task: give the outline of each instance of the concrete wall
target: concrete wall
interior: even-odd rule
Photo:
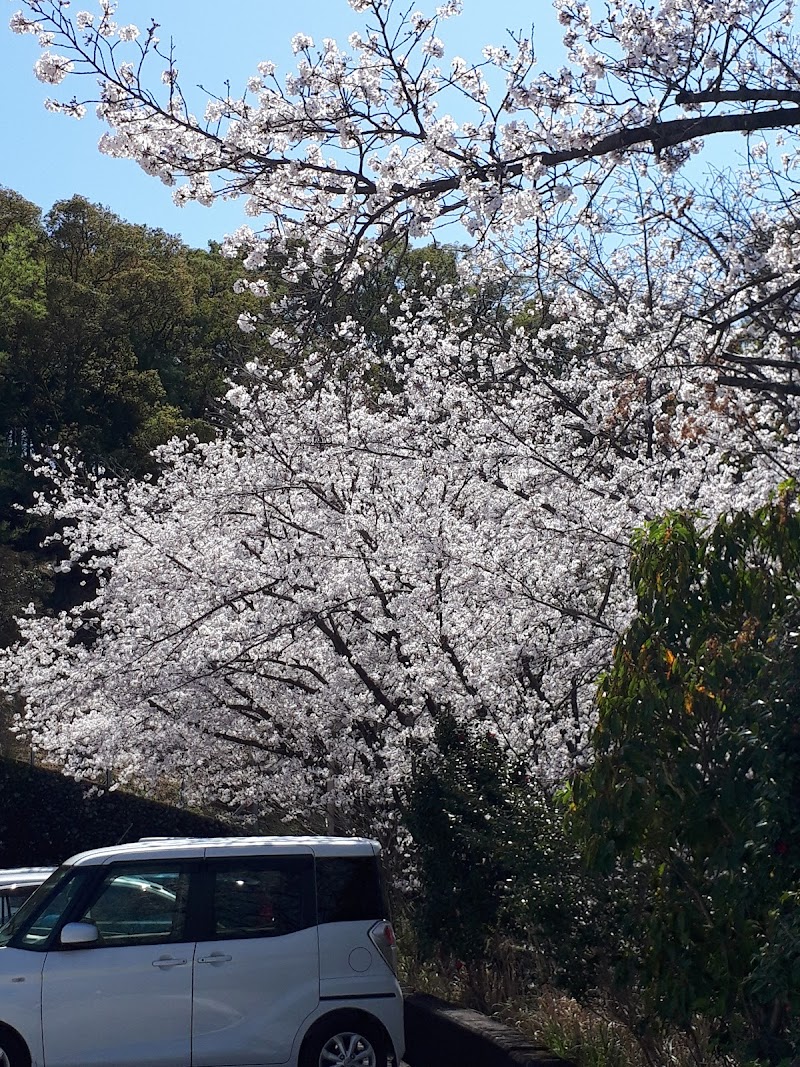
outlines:
[[[574,1063],[530,1043],[515,1029],[475,1011],[455,1006],[430,995],[415,993],[405,997],[406,1054],[404,1059],[412,1067],[577,1067]]]

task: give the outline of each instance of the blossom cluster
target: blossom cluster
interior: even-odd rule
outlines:
[[[459,221],[467,233],[508,235],[535,224],[562,240],[575,225],[593,230],[597,216],[620,207],[613,185],[629,179],[659,187],[665,175],[682,171],[703,138],[730,129],[748,134],[797,125],[791,104],[800,103],[793,0],[663,0],[653,5],[611,0],[599,21],[581,0],[554,0],[555,13],[563,28],[568,63],[557,71],[539,69],[533,39],[519,35],[509,44],[488,46],[477,62],[447,56],[443,25],[461,10],[460,3],[441,4],[432,15],[415,10],[404,23],[397,4],[372,0],[351,4],[367,23],[344,47],[328,37],[320,44],[301,32],[290,41],[298,66],[280,82],[273,60],[263,61],[239,98],[229,93],[208,100],[204,119],[198,118],[179,89],[178,72],[153,33],[114,23],[115,5],[103,3],[98,17],[81,10],[71,22],[66,6],[52,0],[31,0],[11,20],[12,29],[58,45],[65,55],[41,57],[36,74],[56,83],[68,73],[97,75],[97,112],[110,128],[100,147],[109,155],[133,159],[172,187],[180,202],[234,195],[245,197],[248,215],[265,220],[287,239],[314,234],[314,260],[321,264],[333,256],[350,261],[355,244],[407,234],[428,237],[441,225]],[[166,97],[145,79],[151,59],[159,67]],[[127,48],[137,77],[124,77],[121,57]]]
[[[392,0],[350,0],[366,23],[344,46],[298,33],[290,43],[297,67],[281,82],[271,59],[260,63],[241,96],[213,97],[198,120],[182,94],[177,69],[152,32],[119,25],[107,0],[96,17],[47,0],[29,0],[11,27],[40,39],[39,75],[52,82],[92,72],[99,78],[98,113],[110,127],[100,146],[175,187],[178,202],[241,195],[261,231],[246,226],[227,238],[223,252],[243,259],[239,289],[271,301],[269,317],[243,311],[238,326],[249,334],[267,328],[269,348],[292,373],[254,364],[249,382],[231,388],[236,425],[209,444],[175,441],[160,450],[160,478],[139,485],[60,474],[54,485],[67,559],[97,592],[89,602],[54,616],[23,619],[21,645],[2,656],[5,685],[24,699],[23,725],[37,747],[78,775],[106,766],[137,785],[181,781],[187,796],[278,806],[293,818],[336,809],[341,824],[362,830],[367,813],[388,812],[441,714],[486,725],[536,775],[558,782],[586,757],[595,683],[633,610],[626,575],[632,529],[669,508],[693,508],[708,515],[761,503],[800,461],[797,339],[800,335],[800,254],[795,197],[798,51],[791,0],[608,0],[600,20],[580,0],[555,0],[569,63],[557,71],[539,70],[532,39],[487,46],[479,63],[446,58],[446,20],[461,11],[455,0],[404,19]],[[383,346],[346,312],[342,291],[359,285],[393,248],[431,235],[453,220],[471,236],[457,282],[397,292]],[[703,138],[728,130],[756,137],[739,172],[700,188],[686,165]],[[484,319],[469,308],[491,295],[503,314]],[[279,286],[257,276],[275,262],[283,267]],[[445,113],[450,99],[473,110],[466,120]],[[151,60],[161,67],[156,86],[142,81]]]
[[[760,502],[800,456],[798,433],[773,407],[721,386],[696,356],[714,342],[707,326],[652,311],[637,298],[610,320],[573,293],[553,308],[554,326],[514,329],[501,348],[460,314],[458,294],[449,285],[400,310],[392,324],[395,385],[385,393],[375,389],[368,372],[381,359],[362,327],[343,322],[348,364],[310,394],[308,372],[276,375],[259,366],[228,397],[238,412],[235,430],[206,445],[175,440],[159,452],[164,471],[156,481],[126,484],[99,477],[87,488],[84,471],[56,478],[67,563],[97,583],[94,599],[56,616],[23,618],[21,645],[4,658],[6,685],[25,698],[24,726],[37,747],[78,775],[113,766],[118,779],[142,785],[180,781],[187,798],[270,806],[307,820],[335,808],[340,824],[356,829],[389,810],[442,713],[486,726],[537,776],[558,782],[586,757],[596,679],[633,610],[626,570],[633,527],[669,508],[690,506],[708,514]],[[300,341],[288,331],[276,331],[271,341],[296,360]]]

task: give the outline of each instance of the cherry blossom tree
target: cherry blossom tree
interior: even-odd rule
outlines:
[[[308,283],[330,283],[332,258],[345,282],[366,268],[387,242],[428,237],[455,221],[474,238],[518,251],[516,263],[548,287],[560,278],[595,280],[609,249],[626,237],[668,247],[673,258],[686,243],[706,260],[698,312],[716,325],[746,321],[766,305],[796,296],[794,198],[797,157],[793,139],[800,112],[793,0],[611,0],[598,20],[581,0],[555,0],[553,15],[564,29],[565,65],[543,70],[536,57],[536,35],[517,33],[486,47],[477,61],[446,55],[446,21],[461,12],[461,0],[448,0],[429,14],[404,9],[392,0],[349,0],[365,25],[343,45],[297,33],[291,43],[298,67],[282,81],[272,60],[261,62],[238,97],[229,92],[194,102],[181,89],[175,53],[162,47],[155,21],[145,30],[117,21],[116,2],[101,0],[98,13],[72,10],[63,0],[29,0],[12,19],[13,30],[37,35],[42,48],[35,74],[49,84],[97,82],[97,114],[110,128],[99,145],[104,153],[133,160],[174,188],[177,202],[240,196],[263,227],[235,234],[230,246],[247,251],[247,266],[256,269],[280,245],[294,247],[297,273]],[[704,143],[731,131],[745,135],[746,153],[732,199],[719,217],[719,179],[711,205],[686,166]],[[48,102],[49,108],[80,116],[92,92]],[[760,243],[739,241],[744,225],[764,235]],[[773,159],[783,141],[788,151]]]
[[[799,451],[795,433],[778,435],[768,414],[683,361],[672,322],[654,329],[644,318],[575,329],[519,329],[508,352],[458,330],[454,293],[436,291],[419,310],[395,316],[393,330],[397,383],[377,393],[365,372],[375,355],[357,324],[345,321],[350,368],[320,385],[304,374],[253,371],[254,383],[230,393],[239,415],[234,432],[207,445],[176,441],[162,449],[163,474],[156,481],[123,485],[101,478],[87,483],[81,470],[56,478],[69,567],[81,568],[98,591],[87,603],[53,618],[22,619],[23,642],[5,661],[7,684],[26,698],[25,725],[35,744],[77,774],[112,765],[121,781],[181,781],[188,796],[276,804],[291,815],[335,812],[341,826],[358,827],[394,803],[419,746],[427,745],[438,716],[481,722],[544,778],[557,781],[583,758],[592,718],[593,685],[632,609],[626,578],[629,532],[641,520],[687,502],[709,513],[764,497]],[[697,325],[682,345],[704,344],[706,329]],[[603,348],[589,356],[593,332]]]
[[[242,288],[271,300],[284,325],[267,333],[273,358],[229,393],[238,415],[229,432],[207,445],[176,441],[160,450],[161,477],[130,485],[87,476],[63,457],[53,481],[69,567],[82,568],[92,598],[70,613],[21,621],[23,640],[2,662],[7,686],[25,699],[24,726],[37,746],[77,774],[112,765],[123,782],[181,781],[190,798],[244,801],[354,830],[398,805],[403,782],[440,716],[480,722],[545,780],[558,781],[586,756],[595,680],[634,610],[626,580],[631,530],[669,508],[691,507],[707,514],[754,505],[798,466],[798,391],[793,377],[798,285],[791,151],[777,173],[768,142],[752,143],[742,171],[704,193],[684,176],[699,141],[725,131],[790,133],[797,119],[792,4],[775,0],[664,0],[656,6],[613,0],[596,23],[585,4],[556,0],[570,64],[556,74],[539,73],[529,38],[486,49],[479,65],[456,59],[445,69],[440,27],[460,8],[455,2],[406,18],[385,0],[350,0],[367,24],[342,47],[296,35],[297,70],[282,83],[265,61],[241,97],[211,97],[202,120],[195,118],[156,30],[119,25],[107,1],[96,17],[51,0],[29,0],[11,25],[40,36],[39,78],[55,84],[84,74],[99,77],[98,110],[111,129],[100,146],[176,186],[178,200],[241,195],[263,228],[233,234],[226,249],[243,257]],[[342,311],[341,297],[392,247],[431,236],[454,220],[471,236],[456,283],[424,283],[391,303],[388,349]],[[511,277],[500,318],[477,322],[468,293]],[[279,257],[288,291],[275,298],[257,272]],[[446,117],[442,108],[453,99],[473,114],[470,122]],[[162,64],[162,90],[147,87],[150,61]],[[77,116],[86,103],[77,98],[50,106]],[[253,313],[240,318],[244,330],[264,328]],[[308,308],[326,308],[325,330]]]

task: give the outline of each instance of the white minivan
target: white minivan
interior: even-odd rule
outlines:
[[[392,1057],[398,1064],[404,1050],[402,994],[397,981],[395,941],[382,888],[379,843],[366,839],[321,837],[258,837],[207,839],[154,839],[77,854],[55,871],[0,931],[0,1067],[262,1067],[280,1064],[303,1067],[384,1067]]]

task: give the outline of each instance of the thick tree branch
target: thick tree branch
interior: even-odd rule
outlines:
[[[677,94],[675,101],[678,105],[713,103],[747,103],[766,102],[777,103],[788,102],[800,104],[800,90],[778,89],[750,89],[744,87],[733,90],[712,89],[701,91],[683,91]]]

